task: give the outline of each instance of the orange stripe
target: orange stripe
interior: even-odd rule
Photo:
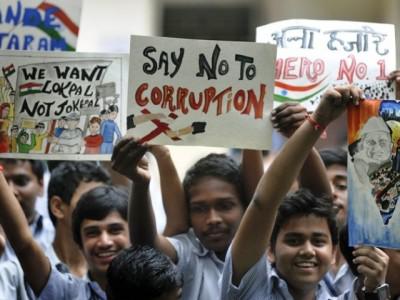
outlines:
[[[39,9],[46,10],[52,8],[56,8],[56,12],[54,14],[73,34],[78,35],[79,31],[79,27],[67,16],[63,10],[56,6],[48,3],[42,2],[38,7]]]
[[[296,86],[287,84],[280,81],[275,81],[275,87],[277,87],[291,91],[307,91],[312,89],[321,84],[327,77],[324,77],[323,79],[318,82],[317,83],[305,86]]]

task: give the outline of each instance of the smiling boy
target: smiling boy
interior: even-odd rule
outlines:
[[[11,244],[14,248],[25,275],[26,280],[35,295],[43,299],[63,299],[67,300],[76,299],[107,299],[104,291],[106,284],[106,273],[109,263],[121,250],[130,246],[127,218],[128,198],[126,193],[116,188],[106,185],[92,189],[82,196],[74,211],[73,221],[74,235],[89,265],[89,271],[88,276],[90,280],[77,278],[68,273],[64,273],[51,265],[47,257],[33,238],[23,214],[3,175],[0,173],[0,187],[2,191],[0,195],[0,219],[4,229],[10,240]]]
[[[350,102],[357,104],[361,97],[361,91],[353,87],[345,86],[329,90],[324,94],[316,111],[301,126],[287,142],[260,181],[253,199],[243,217],[226,258],[222,280],[221,299],[280,299],[284,300],[291,299],[311,300],[318,299],[336,299],[329,292],[321,280],[333,262],[337,243],[337,233],[332,206],[329,202],[306,191],[301,190],[283,200],[315,143],[325,127],[342,113]],[[372,290],[384,281],[387,268],[387,257],[382,257],[366,246],[355,250],[355,262],[359,264],[360,272],[365,275],[364,285],[367,290]],[[267,251],[268,259],[264,256]]]

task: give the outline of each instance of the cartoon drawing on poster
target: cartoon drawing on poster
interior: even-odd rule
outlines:
[[[142,142],[157,144],[216,146],[261,149],[269,149],[271,142],[272,128],[267,118],[272,108],[273,66],[275,62],[276,47],[272,45],[240,42],[212,41],[132,36],[131,40],[129,85],[127,113],[127,134],[135,136]]]
[[[0,64],[8,66],[11,61],[14,71],[3,81],[10,92],[4,93],[10,97],[1,97],[0,107],[4,106],[2,114],[1,130],[2,134],[0,152],[2,157],[11,157],[41,159],[89,159],[108,160],[115,144],[125,130],[124,122],[126,118],[125,107],[119,96],[126,91],[126,83],[123,79],[127,77],[127,55],[63,53],[15,52],[0,52]]]
[[[272,23],[257,28],[257,41],[273,43],[278,46],[276,65],[274,97],[276,106],[285,101],[300,102],[309,110],[313,110],[317,105],[322,94],[329,86],[348,83],[358,85],[364,92],[367,99],[394,99],[395,92],[394,87],[387,80],[387,74],[396,69],[396,58],[394,26],[389,24],[341,21],[298,20],[294,19]]]
[[[50,51],[75,51],[79,31],[79,27],[82,4],[82,0],[73,1],[53,0],[51,2],[39,0],[2,0],[0,3],[0,49],[7,50],[27,50]]]
[[[348,112],[349,174],[350,185],[349,190],[349,235],[351,244],[369,244],[383,247],[400,248],[400,203],[399,199],[400,193],[400,102],[393,100],[367,100],[362,102],[359,108],[352,107]]]

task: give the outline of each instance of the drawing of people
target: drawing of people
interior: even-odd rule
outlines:
[[[100,153],[103,154],[112,154],[114,141],[114,135],[116,135],[116,141],[118,141],[122,136],[122,135],[117,124],[114,120],[115,120],[118,114],[118,106],[116,105],[110,105],[108,111],[108,118],[103,121],[102,121],[101,125],[100,134],[101,134],[103,138],[103,142],[100,149]]]
[[[383,165],[387,163],[391,164],[392,148],[393,145],[390,131],[384,120],[380,117],[371,117],[364,125],[360,133],[360,139],[357,143],[357,146],[353,157],[355,170],[360,181],[363,183],[369,182],[369,176]]]
[[[19,129],[18,125],[14,125],[11,127],[11,131],[10,135],[11,139],[10,146],[10,152],[16,153],[18,151],[17,144],[17,138]]]
[[[53,151],[54,152],[72,154],[76,154],[80,153],[83,140],[83,135],[82,131],[78,126],[80,120],[80,116],[77,112],[73,112],[66,117],[66,123],[67,127],[62,131],[59,137],[53,137],[50,141],[55,144]]]
[[[103,142],[103,138],[100,134],[101,118],[97,116],[92,116],[89,122],[89,133],[91,133],[84,138],[85,144],[85,149],[84,153],[87,154],[99,154],[100,152],[100,147]]]
[[[65,129],[66,123],[66,118],[67,117],[63,116],[57,121],[57,126],[54,131],[54,135],[55,137],[59,137],[64,129]]]
[[[10,144],[9,140],[8,131],[10,123],[9,117],[10,107],[10,103],[5,102],[0,104],[0,153],[8,152],[9,150],[9,144]]]
[[[30,135],[28,133],[25,129],[22,129],[20,133],[18,135],[16,139],[18,150],[18,152],[23,153],[29,153],[34,147],[36,143],[35,135],[31,133]],[[29,138],[30,137],[30,141],[29,143]]]
[[[33,151],[38,153],[42,153],[43,151],[42,146],[43,148],[43,141],[48,137],[48,133],[46,132],[45,131],[45,124],[42,122],[40,122],[36,124],[35,129],[33,134],[35,135],[36,143],[35,147],[34,147]]]

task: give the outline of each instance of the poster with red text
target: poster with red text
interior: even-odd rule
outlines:
[[[259,149],[268,149],[271,144],[272,129],[269,118],[272,107],[272,97],[276,46],[246,42],[211,41],[139,36],[131,36],[131,42],[128,93],[127,118],[127,133],[145,142],[156,144],[185,145],[194,145]]]
[[[36,0],[0,0],[0,49],[7,50],[22,50],[45,51],[75,51],[79,32],[80,19],[82,6],[82,0],[64,1],[66,0],[52,0],[48,1]]]
[[[328,87],[340,84],[355,84],[363,90],[366,98],[393,99],[395,94],[394,86],[387,81],[387,75],[396,68],[396,53],[394,25],[362,22],[305,20],[295,19],[268,24],[257,28],[257,42],[264,42],[276,44],[278,48],[277,53],[274,96],[275,106],[287,101],[300,103],[312,111],[317,105],[322,94]]]

